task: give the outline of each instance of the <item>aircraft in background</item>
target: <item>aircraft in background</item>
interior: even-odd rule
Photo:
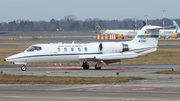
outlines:
[[[177,27],[175,28],[177,29],[164,29],[160,30],[159,34],[160,38],[167,38],[171,37],[174,38],[178,38],[180,33],[180,30],[178,30],[179,28],[178,24],[174,21],[173,22],[173,26]]]
[[[117,34],[117,38],[123,38],[124,40],[125,37],[132,38],[136,35],[135,34],[139,32],[141,30],[111,30],[105,29],[107,30],[102,30],[99,24],[96,22],[95,25],[95,32],[98,34]]]
[[[123,38],[125,37],[132,38],[136,35],[134,34],[137,33],[141,30],[107,30],[109,29],[105,30],[101,30],[101,28],[99,24],[97,23],[95,23],[95,29],[97,34],[117,34],[117,38]],[[163,29],[159,30],[159,38],[171,38],[169,37],[174,38],[178,38],[180,33],[179,27],[175,21],[173,21],[173,25],[176,26],[176,29]],[[144,26],[146,26],[146,24],[147,23],[143,22]]]
[[[144,54],[150,53],[156,51],[158,42],[159,30],[163,28],[164,27],[156,26],[144,26],[138,33],[133,40],[125,42],[106,42],[79,44],[75,44],[74,42],[71,44],[64,44],[60,43],[54,44],[36,44],[31,46],[26,50],[24,52],[7,57],[7,58],[3,60],[7,62],[11,62],[14,64],[22,64],[21,70],[24,71],[27,69],[26,64],[29,63],[51,63],[70,62],[83,62],[82,66],[84,70],[85,69],[89,69],[88,61],[89,62],[96,62],[95,69],[101,69],[102,62],[108,64],[112,63],[119,62],[123,59],[129,59],[138,57],[143,55]]]
[[[178,38],[180,33],[180,30],[178,30],[179,28],[178,24],[174,21],[173,22],[173,26],[177,27],[175,28],[177,29],[163,29],[159,31],[159,37],[162,38],[170,38],[170,37],[174,38]]]

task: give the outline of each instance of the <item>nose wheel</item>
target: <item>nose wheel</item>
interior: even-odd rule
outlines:
[[[27,68],[26,65],[23,65],[21,68],[22,71],[26,71]]]

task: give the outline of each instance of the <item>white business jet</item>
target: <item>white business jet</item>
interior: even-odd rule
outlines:
[[[85,69],[89,69],[88,61],[89,62],[96,62],[95,69],[101,69],[101,65],[103,61],[104,63],[108,64],[118,62],[123,59],[128,59],[138,57],[148,53],[156,51],[158,42],[159,30],[163,28],[164,27],[156,26],[144,26],[136,36],[133,40],[126,42],[107,42],[95,43],[79,44],[75,44],[74,42],[71,44],[64,44],[60,43],[54,44],[38,44],[30,46],[28,49],[21,53],[13,55],[3,60],[7,62],[12,62],[15,64],[22,64],[21,70],[24,71],[27,69],[26,66],[27,63],[50,63],[71,62],[83,62],[82,67]]]

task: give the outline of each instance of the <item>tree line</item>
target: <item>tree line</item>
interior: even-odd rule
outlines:
[[[8,22],[9,23],[4,22],[0,23],[0,31],[91,31],[95,29],[94,25],[96,21],[97,22],[98,22],[101,27],[101,29],[134,29],[135,23],[134,19],[115,20],[103,20],[96,18],[93,19],[89,18],[84,21],[80,20],[76,20],[76,17],[72,15],[68,15],[63,18],[64,19],[58,20],[52,19],[49,21],[36,21],[20,20]],[[156,19],[154,20],[149,20],[147,21],[149,25],[154,25],[163,26],[162,24],[163,20],[161,19]],[[175,20],[179,25],[180,23],[180,19],[171,19],[165,18],[165,26],[170,26],[172,25],[172,21]],[[137,28],[140,29],[144,26],[143,21],[145,20],[137,20]]]

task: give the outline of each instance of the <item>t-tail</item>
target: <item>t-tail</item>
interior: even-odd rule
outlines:
[[[153,46],[157,46],[158,39],[159,35],[159,30],[163,28],[159,26],[144,26],[135,37],[131,42],[136,45],[140,45]]]
[[[133,40],[125,43],[126,44],[128,44],[130,51],[134,52],[135,53],[141,54],[145,54],[156,51],[156,50],[158,46],[157,46],[158,44],[159,30],[163,28],[159,26],[151,26],[147,25],[143,27],[137,34]]]

